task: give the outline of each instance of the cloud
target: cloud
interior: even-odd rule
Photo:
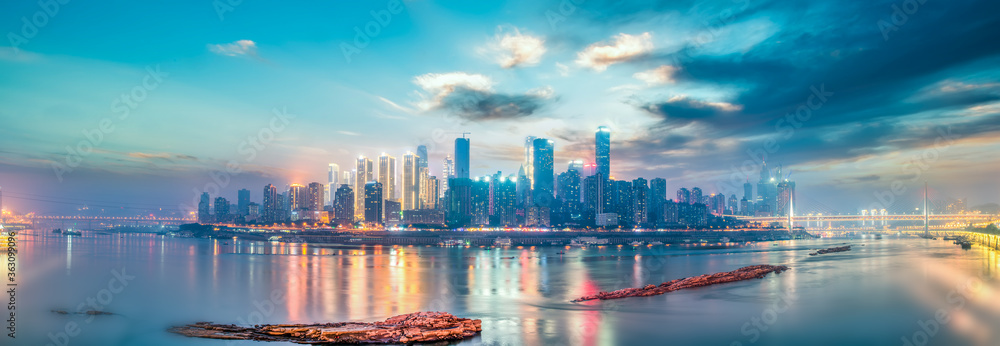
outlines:
[[[692,98],[685,95],[676,95],[663,102],[644,103],[639,105],[639,108],[653,114],[663,116],[665,121],[669,122],[674,121],[678,121],[682,123],[686,123],[697,120],[713,120],[712,118],[722,115],[727,115],[742,110],[743,106],[725,102],[721,102],[705,101]]]
[[[150,159],[163,160],[171,162],[177,160],[200,161],[197,157],[189,155],[184,154],[164,153],[151,153],[135,152],[131,152],[126,155],[131,158],[144,159],[148,160]]]
[[[496,61],[502,68],[512,68],[520,66],[529,66],[538,64],[541,60],[542,56],[546,53],[545,40],[539,37],[523,34],[515,26],[505,33],[504,26],[499,26],[493,40],[485,47],[481,49],[481,53],[491,55],[496,55]]]
[[[671,84],[675,83],[674,75],[677,69],[676,67],[669,65],[663,65],[657,68],[633,74],[633,77],[645,82],[649,85],[654,85]]]
[[[613,43],[601,42],[592,44],[579,53],[576,62],[579,65],[601,72],[606,70],[609,65],[627,61],[649,54],[653,50],[652,35],[648,32],[635,36],[623,33],[615,36]]]
[[[344,135],[355,136],[360,136],[360,134],[355,132],[348,131],[342,130],[337,131],[337,132]]]
[[[227,56],[245,56],[258,57],[256,43],[250,40],[239,40],[231,43],[221,44],[209,44],[208,47],[210,51],[216,54]]]
[[[440,110],[446,110],[459,117],[471,120],[490,120],[525,117],[533,114],[542,107],[556,98],[552,89],[547,87],[531,90],[522,94],[514,94],[498,93],[493,90],[494,82],[491,78],[480,74],[471,74],[463,72],[442,73],[431,73],[415,77],[413,82],[423,90],[420,94],[422,99],[416,103],[417,108],[423,111]]]

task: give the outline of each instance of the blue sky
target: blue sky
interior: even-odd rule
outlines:
[[[0,18],[7,39],[0,43],[0,180],[6,204],[27,210],[65,212],[81,205],[135,206],[122,212],[161,208],[173,211],[212,181],[211,174],[234,161],[240,169],[220,192],[229,199],[246,186],[258,201],[262,185],[325,181],[327,162],[350,168],[358,154],[400,156],[420,144],[429,145],[432,174],[437,174],[455,136],[471,131],[473,175],[518,171],[525,135],[555,139],[557,172],[571,159],[593,160],[593,130],[602,125],[613,128],[612,174],[619,179],[666,177],[670,193],[680,187],[701,186],[706,192],[736,193],[735,182],[756,175],[755,153],[766,152],[771,169],[780,163],[798,184],[799,196],[817,211],[850,212],[878,201],[879,192],[891,191],[890,209],[910,209],[921,181],[930,181],[938,198],[969,198],[971,205],[1000,201],[997,177],[1000,119],[1000,4],[984,1],[873,1],[860,3],[753,1],[542,1],[510,3],[403,1],[269,3],[245,1],[227,9],[222,2],[66,2],[50,15],[36,2],[4,3]],[[71,172],[66,170],[67,146],[75,147],[106,118],[113,126]],[[295,116],[250,160],[242,143],[269,127],[276,110]],[[123,120],[122,94],[146,95]],[[25,30],[24,19],[48,19],[34,32]],[[376,33],[356,46],[357,30]],[[906,188],[891,194],[894,181]]]

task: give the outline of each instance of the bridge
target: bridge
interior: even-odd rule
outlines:
[[[924,215],[903,214],[889,215],[821,215],[809,214],[807,215],[794,215],[790,218],[796,223],[809,222],[821,223],[830,222],[863,222],[886,221],[925,221]],[[998,218],[998,215],[984,214],[930,214],[925,217],[929,221],[962,222],[976,222],[989,221]],[[733,216],[738,219],[755,223],[787,222],[789,218],[786,216],[769,216],[765,217],[747,216]]]
[[[76,228],[91,229],[126,226],[157,226],[178,225],[196,222],[195,218],[165,217],[139,216],[125,217],[97,216],[53,216],[27,215],[20,218],[21,223],[29,225],[33,228]]]

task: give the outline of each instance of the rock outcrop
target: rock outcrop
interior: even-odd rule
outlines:
[[[244,327],[233,325],[222,325],[203,322],[171,328],[170,332],[191,337],[236,340],[274,341],[307,344],[330,343],[369,344],[403,344],[419,342],[433,342],[465,339],[476,335],[482,331],[481,320],[461,318],[442,312],[419,312],[391,317],[383,321],[370,323],[358,322],[349,322],[318,324],[292,324],[260,325],[252,327]]]
[[[846,245],[848,246],[835,247],[826,249],[818,250],[817,252],[811,253],[809,254],[813,256],[820,254],[834,253],[839,252],[850,251],[851,249],[851,245]]]
[[[745,267],[732,271],[713,274],[708,274],[669,281],[656,285],[651,284],[640,288],[629,288],[608,292],[599,292],[597,294],[581,297],[572,301],[579,302],[593,300],[605,300],[632,297],[639,297],[659,295],[678,290],[752,279],[757,279],[765,277],[769,272],[780,273],[790,268],[786,266],[758,265]]]

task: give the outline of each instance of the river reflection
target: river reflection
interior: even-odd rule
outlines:
[[[70,344],[174,345],[179,342],[222,346],[222,341],[180,338],[164,332],[169,326],[206,320],[221,323],[301,323],[331,321],[373,321],[408,312],[435,310],[483,320],[483,335],[466,342],[470,344],[595,345],[667,343],[679,345],[888,345],[920,340],[923,332],[929,345],[1000,345],[1000,303],[993,277],[998,265],[997,252],[979,247],[966,251],[948,242],[918,239],[814,240],[746,244],[722,250],[680,246],[577,248],[451,248],[408,246],[318,246],[306,244],[172,238],[155,235],[86,234],[72,237],[26,232],[21,235],[20,267],[23,271],[19,309],[21,313],[19,341],[35,344],[52,343],[50,333],[59,333],[68,322],[79,322],[82,331]],[[654,284],[678,278],[730,270],[752,264],[785,264],[793,270],[761,279],[675,292],[660,296],[575,304],[570,299],[600,291]],[[86,321],[83,317],[51,314],[50,309],[72,310],[105,288],[118,270],[136,278],[101,307],[118,315]],[[809,257],[808,252],[846,242],[854,244],[853,251]],[[931,333],[922,328],[942,310],[950,318]]]

